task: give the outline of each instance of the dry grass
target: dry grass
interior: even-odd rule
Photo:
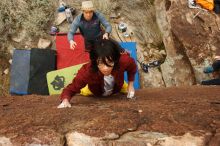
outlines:
[[[0,35],[1,35],[0,40],[0,49],[4,51],[5,50],[6,50],[11,40],[11,36],[16,35],[16,33],[23,29],[25,29],[27,33],[26,38],[34,38],[38,37],[43,36],[47,33],[54,18],[55,6],[56,3],[52,0],[3,0],[1,1],[0,2]]]

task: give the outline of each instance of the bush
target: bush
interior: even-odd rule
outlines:
[[[4,0],[2,1],[0,1],[0,32],[1,38],[0,36],[0,41],[6,41],[8,38],[8,36],[16,32],[16,29],[20,27],[21,25],[22,20],[23,20],[21,11],[20,7],[16,7],[18,6],[18,2],[15,1],[15,2]]]
[[[0,41],[0,48],[1,50],[5,50],[7,42],[9,41],[11,36],[16,34],[19,30],[24,29],[25,29],[27,33],[27,37],[38,37],[42,36],[46,34],[46,32],[50,26],[50,24],[54,18],[55,7],[55,3],[54,0],[3,0],[1,1],[0,2],[0,36],[1,34]]]
[[[26,2],[28,6],[28,11],[24,14],[27,16],[25,21],[23,22],[23,26],[27,31],[27,32],[29,35],[38,37],[40,36],[44,36],[46,32],[50,26],[50,24],[52,21],[54,17],[55,6],[53,0],[26,0]]]

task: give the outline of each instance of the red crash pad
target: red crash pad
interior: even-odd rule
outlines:
[[[67,34],[65,33],[58,33],[56,36],[56,40],[57,58],[57,69],[60,69],[76,65],[88,62],[89,60],[89,53],[85,52],[85,47],[84,40],[83,36],[79,33],[76,33],[74,36],[74,40],[77,44],[76,48],[73,50],[70,49],[70,45],[68,40],[67,38]]]

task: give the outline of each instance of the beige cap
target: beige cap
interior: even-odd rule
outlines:
[[[94,10],[94,7],[92,1],[83,1],[82,4],[81,10]]]

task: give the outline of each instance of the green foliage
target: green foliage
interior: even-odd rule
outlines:
[[[50,21],[51,15],[49,18],[48,15],[45,13],[39,13],[40,9],[35,9],[30,12],[30,15],[27,16],[27,21],[24,22],[24,26],[27,31],[29,35],[34,36],[38,36],[45,35],[44,32],[45,28],[49,27],[48,24]],[[37,14],[39,15],[36,15]]]
[[[15,2],[12,0],[4,0],[0,1],[0,32],[1,38],[0,36],[0,41],[6,41],[8,36],[14,33],[15,33],[16,29],[17,28],[21,26],[22,18],[21,10],[18,6],[18,4],[15,0]]]
[[[46,31],[47,30],[48,30],[52,21],[54,17],[55,7],[54,0],[1,0],[0,3],[0,36],[1,34],[0,41],[0,49],[4,48],[6,43],[10,38],[11,36],[16,34],[19,30],[24,29],[25,29],[27,33],[27,37],[39,37],[45,35]]]
[[[54,15],[55,8],[53,4],[53,0],[26,0],[26,2],[28,6],[29,7],[27,12],[25,13],[26,15],[26,19],[23,23],[23,25],[27,31],[29,35],[34,36],[41,36],[45,35],[46,31],[50,26],[51,19],[55,16]]]

